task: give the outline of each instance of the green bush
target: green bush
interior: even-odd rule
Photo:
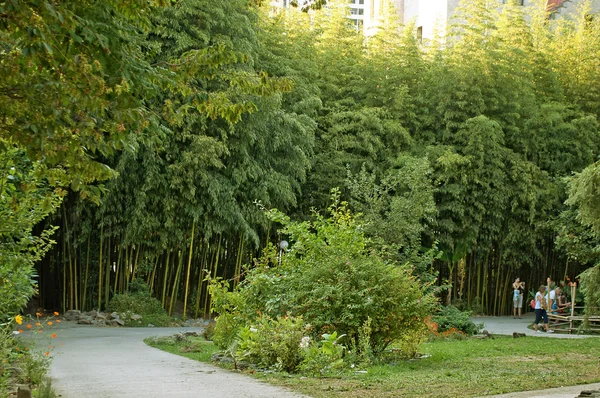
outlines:
[[[311,376],[319,377],[323,376],[327,377],[336,375],[342,372],[347,364],[344,360],[344,356],[346,352],[345,347],[339,342],[347,336],[343,335],[338,337],[337,331],[330,334],[323,334],[321,341],[317,343],[313,341],[304,340],[302,346],[307,345],[304,349],[304,358],[299,368],[301,372]],[[354,356],[355,359],[361,359],[357,356]]]
[[[433,321],[438,324],[438,332],[444,332],[453,329],[463,332],[468,335],[473,335],[479,333],[483,326],[482,324],[476,324],[470,320],[471,312],[467,311],[464,312],[451,305],[450,306],[442,307],[439,314],[433,317]]]
[[[254,327],[245,327],[240,331],[237,349],[240,357],[245,359],[264,368],[274,368],[281,371],[291,372],[295,372],[302,359],[302,349],[300,344],[304,335],[305,327],[302,318],[281,317],[274,320],[263,316]]]
[[[130,291],[126,293],[114,295],[110,301],[107,310],[117,312],[126,323],[127,326],[146,326],[149,324],[156,326],[168,326],[172,320],[163,308],[159,300],[151,296],[147,286],[141,281],[135,280],[130,283],[129,287]],[[135,314],[142,316],[142,320],[135,320],[130,317]]]
[[[358,346],[359,330],[370,317],[370,343],[374,354],[382,352],[388,345],[423,327],[424,320],[433,310],[436,300],[413,275],[410,267],[386,262],[376,254],[367,249],[367,241],[360,226],[343,204],[330,207],[331,217],[327,219],[317,214],[314,222],[294,222],[278,211],[267,212],[272,220],[283,224],[282,233],[290,237],[294,244],[281,260],[281,265],[273,264],[278,255],[273,247],[267,248],[262,258],[258,260],[257,266],[249,271],[240,291],[248,307],[273,318],[285,315],[302,316],[307,323],[311,325],[313,338],[334,331],[348,336],[347,344]]]

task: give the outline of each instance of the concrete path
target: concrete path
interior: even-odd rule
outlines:
[[[507,335],[511,335],[515,332],[520,333],[524,333],[529,336],[542,337],[561,338],[572,339],[591,338],[598,339],[600,335],[590,336],[562,333],[547,333],[543,332],[537,333],[527,327],[534,323],[535,317],[533,313],[528,313],[523,315],[522,319],[514,319],[510,316],[488,317],[489,316],[476,317],[472,317],[471,320],[476,323],[483,323],[485,330],[492,334]],[[543,329],[542,325],[539,328],[541,332]],[[552,325],[550,325],[550,329],[552,329]]]
[[[178,332],[193,330],[193,328],[102,328],[79,325],[61,329],[52,329],[58,336],[54,343],[63,342],[53,354],[54,358],[50,370],[50,376],[56,391],[63,398],[116,398],[121,397],[138,398],[200,398],[204,397],[217,398],[300,398],[305,396],[263,383],[250,377],[221,369],[216,367],[164,352],[146,345],[143,341],[145,337],[171,335]]]
[[[152,336],[165,336],[195,328],[101,328],[68,323],[70,327],[53,329],[59,337],[53,343],[63,342],[62,346],[57,347],[53,353],[54,358],[50,370],[53,385],[61,398],[117,398],[121,397],[134,398],[146,397],[151,398],[173,397],[190,398],[239,398],[309,398],[302,395],[263,383],[250,377],[167,353],[145,345],[142,339]],[[560,334],[535,334],[526,327],[534,321],[530,313],[521,320],[510,317],[474,317],[473,321],[484,324],[484,328],[493,334],[510,335],[514,332],[525,333],[529,336],[560,338],[587,338],[583,336]],[[499,395],[495,398],[524,398],[529,397],[574,398],[584,389],[600,389],[600,383],[596,384]],[[600,343],[600,337],[589,337],[596,343]]]
[[[564,333],[536,333],[527,327],[534,322],[535,317],[533,313],[523,314],[523,319],[514,319],[510,316],[494,317],[473,317],[472,320],[477,323],[483,323],[485,329],[492,334],[503,335],[512,335],[513,332],[524,333],[528,336],[543,338],[545,337],[563,339],[580,339],[587,338],[591,339],[593,344],[600,344],[600,336],[571,335]],[[498,395],[488,396],[487,398],[571,398],[577,397],[583,390],[596,390],[600,389],[600,383],[593,384],[565,387],[542,390],[528,391]]]

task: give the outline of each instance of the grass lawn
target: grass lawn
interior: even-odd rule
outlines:
[[[289,387],[294,390],[315,397],[451,397],[478,396],[600,382],[600,338],[574,339],[561,339],[537,337],[527,337],[515,339],[511,337],[496,337],[495,339],[479,340],[443,340],[424,344],[420,351],[430,357],[410,361],[400,360],[393,363],[369,367],[366,374],[346,373],[337,378],[308,378],[304,376],[257,372],[252,375],[273,384]],[[210,355],[217,350],[213,345],[199,338],[193,343],[200,347],[200,352],[191,352],[190,343],[162,344],[149,344],[166,351],[205,362],[210,362]]]

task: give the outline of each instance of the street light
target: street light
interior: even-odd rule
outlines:
[[[283,240],[279,243],[280,252],[279,250],[279,265],[281,265],[283,252],[288,248],[289,244],[287,241]]]

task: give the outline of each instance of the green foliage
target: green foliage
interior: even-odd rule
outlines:
[[[110,301],[107,310],[117,312],[126,323],[127,326],[146,326],[149,324],[156,326],[168,326],[172,320],[167,314],[162,306],[160,301],[153,297],[150,293],[147,286],[140,280],[134,280],[131,284],[133,289],[129,292],[121,294],[115,294]],[[143,317],[140,320],[132,319],[134,313]]]
[[[461,331],[468,335],[473,335],[478,333],[482,328],[484,324],[476,324],[469,319],[471,312],[467,311],[464,312],[459,310],[453,306],[445,306],[440,308],[440,313],[431,318],[438,324],[438,332],[442,332],[454,329]]]
[[[590,316],[600,315],[600,265],[597,265],[588,269],[579,275],[581,282],[580,290],[583,294],[585,307],[584,311],[586,318]]]
[[[203,328],[202,334],[206,341],[212,341],[215,333],[215,324],[214,322],[210,322],[205,328]]]
[[[56,228],[52,227],[45,230],[36,236],[33,231],[36,225],[58,207],[64,194],[62,189],[50,186],[45,175],[46,168],[42,162],[31,162],[23,151],[11,146],[2,149],[2,145],[6,143],[0,137],[0,217],[3,221],[0,226],[0,313],[8,315],[19,313],[36,290],[37,285],[34,264],[41,259],[53,243],[51,237]]]
[[[252,327],[245,327],[240,330],[237,348],[240,357],[245,359],[264,368],[273,368],[277,370],[292,373],[296,371],[303,357],[300,344],[305,331],[305,326],[302,318],[286,317],[280,317],[276,319],[272,319],[265,317],[260,317]]]
[[[323,334],[319,342],[310,341],[304,349],[302,362],[299,368],[302,373],[315,377],[328,377],[337,376],[343,371],[347,364],[344,359],[344,355],[347,350],[341,342],[346,336],[344,335],[338,336],[337,331],[330,334]]]
[[[268,211],[268,217],[282,224],[282,233],[290,237],[294,246],[283,256],[280,267],[271,262],[276,257],[272,247],[267,249],[255,268],[249,270],[240,290],[233,293],[230,302],[243,302],[247,309],[246,318],[247,325],[259,313],[275,318],[287,315],[300,316],[310,325],[313,337],[335,331],[347,335],[350,343],[357,345],[361,329],[367,320],[371,319],[370,345],[374,353],[380,353],[390,344],[421,325],[436,301],[432,294],[424,292],[425,287],[411,275],[410,267],[389,264],[366,248],[367,241],[361,227],[351,215],[345,203],[340,203],[334,198],[330,219],[317,214],[313,222],[291,222],[287,216],[275,210]],[[239,317],[236,321],[243,319],[243,307],[235,305]]]

